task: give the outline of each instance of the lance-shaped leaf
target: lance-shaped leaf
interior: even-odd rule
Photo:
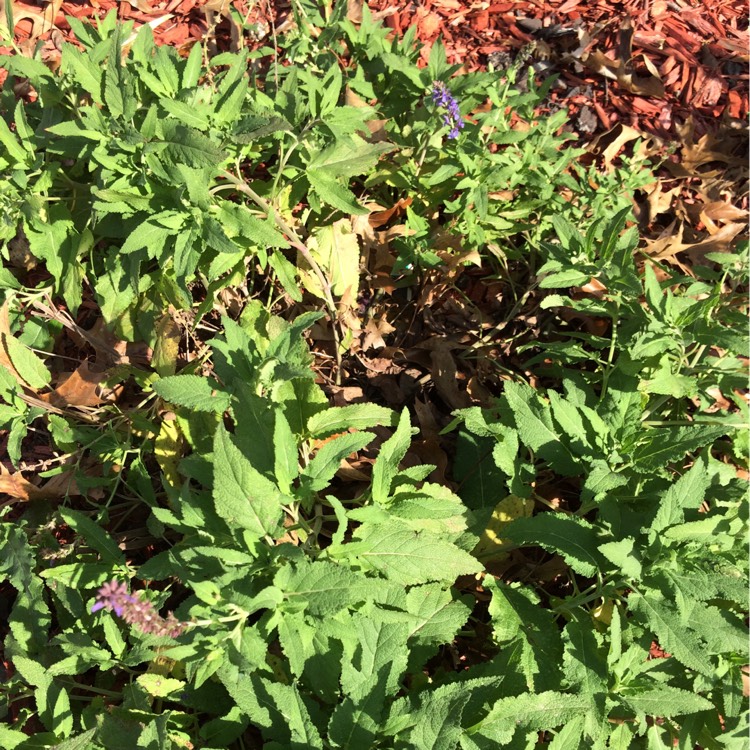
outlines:
[[[247,529],[258,536],[274,535],[278,528],[284,503],[292,502],[290,498],[284,495],[275,484],[257,471],[234,443],[230,435],[223,426],[219,424],[214,441],[214,500],[217,513],[226,520],[229,525]]]

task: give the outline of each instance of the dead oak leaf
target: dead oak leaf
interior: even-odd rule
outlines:
[[[5,466],[0,463],[0,493],[22,501],[26,501],[42,499],[54,499],[72,495],[80,495],[80,491],[76,485],[71,472],[65,472],[54,477],[41,486],[36,486],[24,478],[20,472],[9,472]]]

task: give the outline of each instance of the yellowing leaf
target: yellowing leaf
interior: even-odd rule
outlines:
[[[486,528],[480,537],[479,541],[473,551],[473,555],[483,560],[492,559],[499,560],[505,557],[508,544],[501,536],[502,531],[513,521],[521,517],[531,517],[534,504],[532,499],[523,499],[514,495],[510,495],[498,503],[495,508]]]
[[[308,242],[310,252],[318,263],[330,284],[332,293],[337,297],[341,297],[348,293],[351,298],[356,298],[359,284],[360,256],[359,243],[348,219],[342,219],[332,224],[316,229]],[[310,270],[302,270],[301,274],[302,282],[310,292],[320,297],[324,297],[319,280]]]
[[[181,482],[180,475],[177,468],[182,455],[183,438],[176,420],[166,421],[162,422],[160,430],[154,444],[154,450],[155,456],[167,482],[174,487],[178,486]]]
[[[161,698],[165,698],[183,689],[185,685],[184,681],[166,677],[152,673],[145,673],[138,676],[136,680],[143,689],[153,697]]]
[[[158,374],[163,377],[175,374],[181,333],[180,329],[169,311],[160,317],[156,325],[156,341],[153,356],[153,365]]]

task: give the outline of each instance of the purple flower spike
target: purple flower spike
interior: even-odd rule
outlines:
[[[448,111],[443,115],[442,120],[444,125],[449,128],[448,138],[453,139],[458,138],[460,131],[464,126],[457,100],[452,96],[443,82],[435,81],[433,84],[432,97],[434,104],[439,107]]]
[[[145,602],[129,593],[124,583],[113,580],[103,585],[98,591],[95,604],[91,608],[92,613],[105,609],[114,613],[128,623],[134,625],[144,633],[177,637],[183,630],[186,624],[177,620],[171,612],[165,619],[155,611],[151,602]]]

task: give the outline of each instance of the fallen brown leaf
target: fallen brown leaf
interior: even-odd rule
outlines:
[[[40,394],[39,399],[58,407],[77,406],[93,407],[105,402],[115,400],[112,393],[106,396],[101,386],[108,374],[107,372],[96,372],[91,370],[88,361],[84,361],[81,365],[53,390],[49,393]]]
[[[0,494],[5,494],[13,498],[23,501],[60,498],[71,495],[81,495],[76,485],[71,472],[65,472],[54,477],[41,486],[36,486],[24,478],[20,472],[11,473],[0,463]]]

